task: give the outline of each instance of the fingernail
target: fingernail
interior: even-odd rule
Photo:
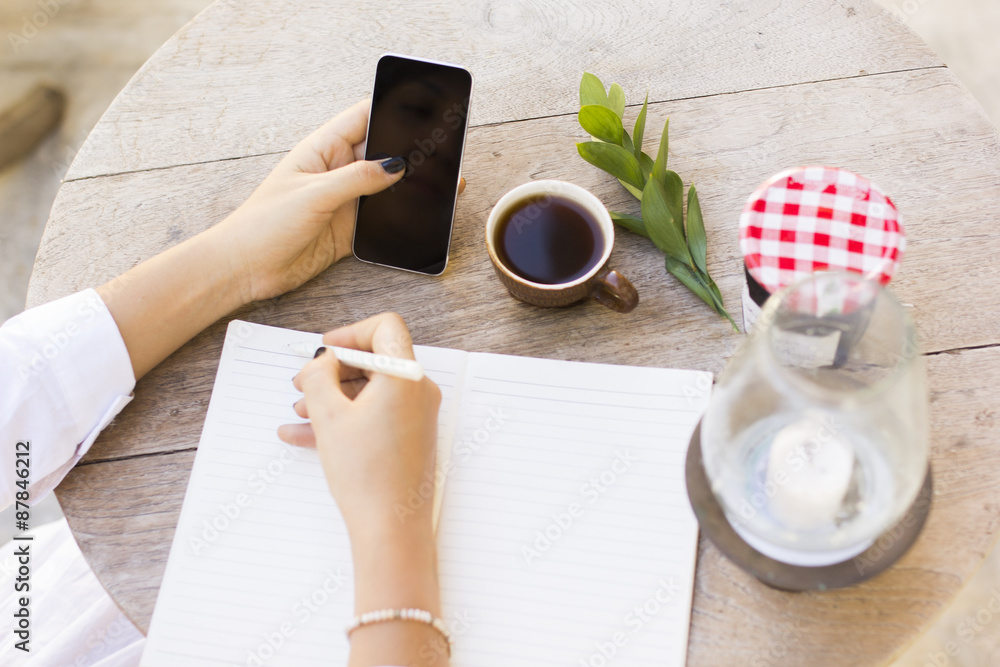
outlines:
[[[403,157],[393,157],[379,163],[386,173],[394,174],[404,170],[407,165]]]
[[[316,351],[314,355],[314,359],[319,357],[326,352],[326,347],[319,347]]]

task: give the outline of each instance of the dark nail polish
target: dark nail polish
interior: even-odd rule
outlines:
[[[314,355],[314,359],[319,357],[326,352],[326,347],[319,347],[316,351]]]
[[[403,171],[406,167],[406,163],[403,157],[393,157],[379,163],[386,173],[393,174]]]

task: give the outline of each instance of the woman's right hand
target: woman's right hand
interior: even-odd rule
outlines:
[[[325,354],[308,363],[294,380],[294,386],[306,395],[294,406],[299,415],[310,420],[310,424],[282,426],[278,435],[289,444],[317,447],[329,486],[352,535],[362,529],[379,529],[412,521],[430,527],[434,487],[434,468],[438,410],[441,398],[439,388],[426,377],[418,382],[367,372],[341,365],[333,354]],[[393,313],[385,313],[324,334],[323,343],[414,360],[410,334],[401,317]]]
[[[345,520],[350,537],[355,579],[355,610],[357,614],[384,609],[419,608],[441,617],[433,521],[435,456],[440,389],[426,377],[417,382],[341,366],[332,353],[325,353],[306,365],[293,382],[306,396],[296,404],[296,412],[312,423],[281,426],[278,436],[292,444],[316,447],[332,494]],[[359,627],[351,635],[350,667],[378,664],[405,664],[420,667],[447,667],[448,647],[432,626],[408,621],[391,621]],[[410,359],[414,358],[409,332],[400,316],[388,312],[325,334],[323,343]]]

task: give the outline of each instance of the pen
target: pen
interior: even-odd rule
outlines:
[[[403,359],[352,349],[333,346],[314,346],[304,343],[288,344],[287,349],[294,354],[302,356],[313,356],[318,349],[323,348],[332,352],[340,362],[352,367],[384,374],[409,380],[418,381],[424,377],[424,371],[420,364],[413,360]]]

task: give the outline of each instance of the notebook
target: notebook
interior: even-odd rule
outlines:
[[[415,355],[444,394],[439,416],[438,495],[440,510],[437,532],[443,615],[454,636],[453,666],[464,667],[530,665],[681,665],[685,663],[696,553],[697,525],[687,500],[683,475],[686,446],[708,399],[711,381],[707,373],[538,359],[418,346]],[[208,411],[141,662],[144,667],[326,667],[346,664],[349,646],[342,629],[353,615],[352,565],[346,529],[329,492],[315,451],[285,446],[274,434],[279,424],[303,421],[291,409],[299,395],[290,380],[309,359],[288,351],[291,343],[319,344],[321,335],[235,321],[229,326]],[[434,502],[426,488],[410,502]]]

